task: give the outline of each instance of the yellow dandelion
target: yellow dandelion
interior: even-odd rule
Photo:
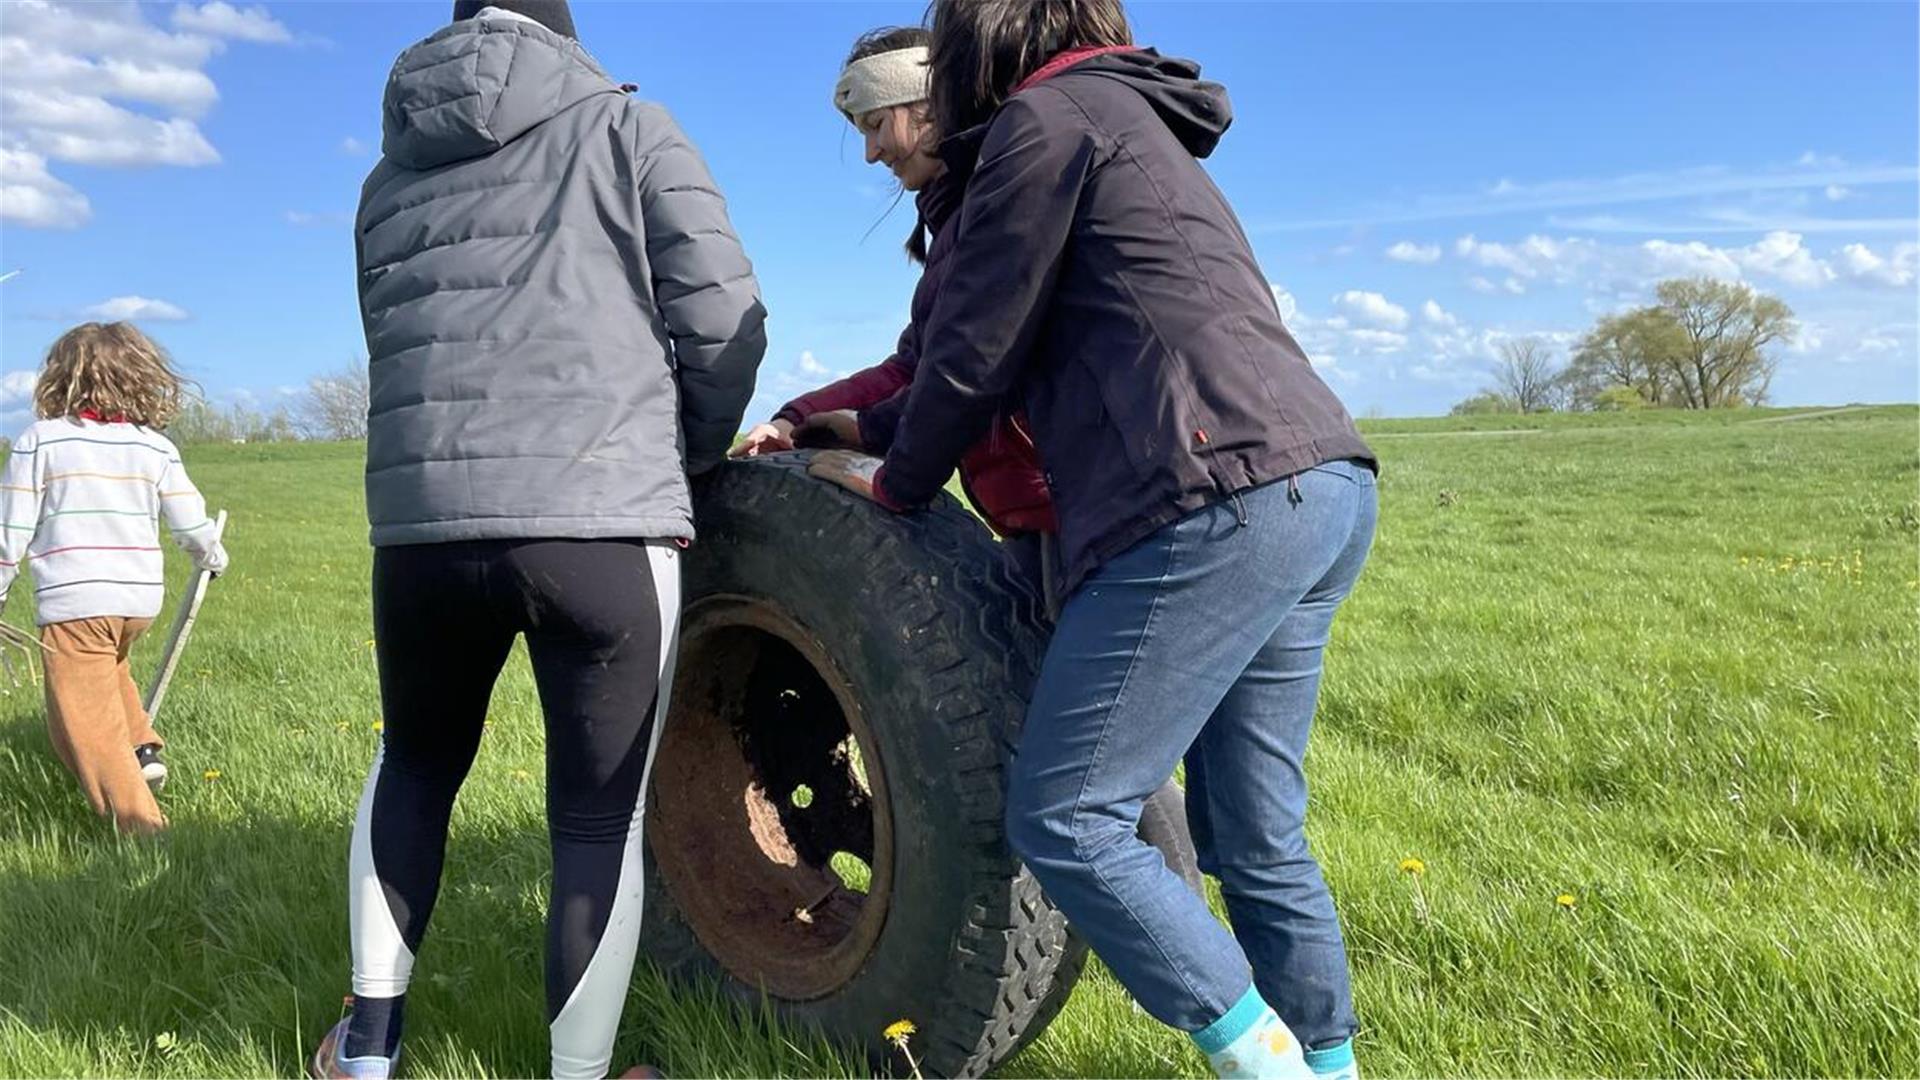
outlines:
[[[530,779],[530,774],[527,770],[521,769],[514,769],[511,773],[512,778],[516,781],[526,781]]]
[[[917,1027],[913,1022],[907,1019],[900,1019],[887,1026],[883,1031],[883,1038],[890,1042],[898,1044],[903,1042],[917,1032]]]
[[[384,729],[384,724],[383,720],[374,720],[371,725],[371,729],[375,732],[382,732]]]
[[[203,780],[207,782],[213,782],[219,780],[222,775],[221,770],[210,768],[203,772]]]
[[[1398,868],[1402,872],[1418,876],[1424,874],[1426,870],[1425,862],[1417,858],[1409,857],[1401,861]]]
[[[1570,910],[1576,907],[1577,901],[1574,895],[1568,893],[1564,893],[1556,896],[1556,903],[1560,908]]]

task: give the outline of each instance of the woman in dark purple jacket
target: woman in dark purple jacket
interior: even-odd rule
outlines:
[[[1339,921],[1302,829],[1307,791],[1301,770],[1331,619],[1364,565],[1376,521],[1375,457],[1285,327],[1235,214],[1196,160],[1210,153],[1231,120],[1224,88],[1198,79],[1198,65],[1133,48],[1119,0],[937,0],[933,16],[932,99],[945,153],[973,160],[945,283],[923,330],[921,359],[898,432],[872,485],[875,499],[903,508],[925,503],[1006,403],[1029,415],[1058,513],[1069,596],[1050,646],[1009,780],[1009,836],[1050,894],[1149,1013],[1194,1036],[1222,1076],[1352,1075],[1354,1019]],[[1184,757],[1190,817],[1203,868],[1220,879],[1232,933],[1134,835],[1142,802]]]

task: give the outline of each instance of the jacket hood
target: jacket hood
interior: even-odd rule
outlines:
[[[1122,81],[1144,97],[1183,146],[1198,159],[1210,155],[1232,122],[1232,107],[1224,85],[1199,78],[1200,67],[1195,61],[1161,56],[1151,48],[1096,56],[1069,67],[1059,75],[1092,74]]]
[[[621,93],[620,88],[576,41],[541,26],[515,18],[466,19],[446,27],[401,53],[390,74],[383,101],[383,155],[397,164],[416,171],[489,154],[565,109],[598,93]]]

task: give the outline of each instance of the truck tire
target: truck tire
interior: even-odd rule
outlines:
[[[1087,953],[1004,840],[1004,764],[1024,713],[1046,635],[1040,605],[977,520],[945,495],[925,512],[897,517],[806,475],[805,451],[732,462],[695,481],[695,506],[701,541],[685,557],[677,674],[648,792],[645,949],[669,976],[717,981],[743,1004],[772,1003],[786,1020],[864,1046],[878,1068],[899,1072],[906,1063],[881,1033],[897,1019],[913,1022],[912,1054],[927,1076],[980,1077],[1037,1035],[1061,1009]]]

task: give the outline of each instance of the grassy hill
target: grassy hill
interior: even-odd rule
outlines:
[[[1316,801],[1309,827],[1348,928],[1368,1075],[1914,1075],[1920,1063],[1920,789],[1915,767],[1920,716],[1920,410],[1872,406],[1846,411],[1792,410],[1375,421],[1364,425],[1384,460],[1382,527],[1372,563],[1337,626],[1310,769]],[[120,844],[91,815],[51,753],[31,688],[0,699],[0,1075],[292,1075],[339,1008],[348,977],[344,875],[349,820],[378,734],[357,445],[189,447],[188,463],[212,502],[232,510],[233,571],[217,583],[163,717],[176,779],[162,799],[175,827],[163,844]],[[407,1075],[540,1075],[547,1065],[539,965],[546,862],[539,713],[522,656],[500,684],[488,737],[455,817],[445,884],[410,1004]],[[646,974],[637,980],[616,1064],[650,1059],[674,1075],[852,1074],[861,1070],[831,1047],[670,991]],[[1140,1016],[1105,972],[1094,971],[1050,1032],[1005,1070],[1010,1076],[1206,1075],[1187,1041]],[[18,625],[31,619],[24,587],[5,614]]]

